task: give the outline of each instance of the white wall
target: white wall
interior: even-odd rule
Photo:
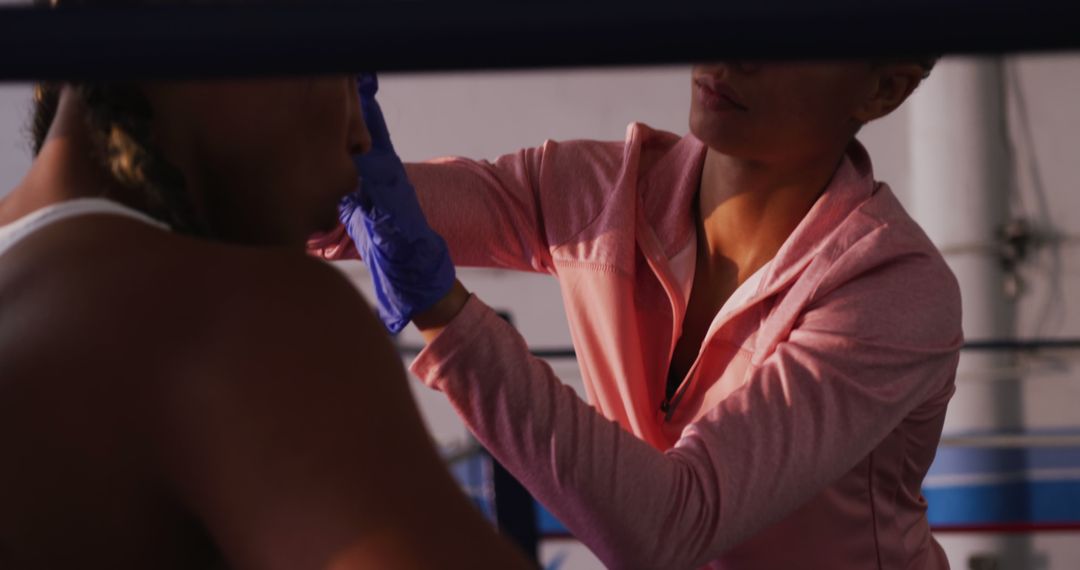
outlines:
[[[0,84],[0,195],[4,194],[18,183],[29,164],[31,155],[28,131],[31,103],[31,88],[24,84]]]

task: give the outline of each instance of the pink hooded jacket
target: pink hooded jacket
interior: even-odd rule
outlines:
[[[749,300],[712,323],[697,360],[666,413],[661,410],[669,365],[688,302],[669,260],[695,239],[693,208],[706,149],[700,141],[632,124],[625,142],[549,142],[488,163],[455,158],[408,166],[430,224],[446,239],[456,264],[550,273],[559,280],[590,406],[557,379],[544,361],[532,357],[519,334],[476,297],[414,361],[412,371],[430,386],[443,391],[479,440],[602,561],[614,568],[823,569],[944,569],[949,564],[929,530],[920,484],[934,457],[954,379],[962,339],[958,284],[940,255],[885,184],[875,182],[865,150],[854,142],[825,192],[782,246]],[[357,255],[341,228],[312,246],[327,259]]]

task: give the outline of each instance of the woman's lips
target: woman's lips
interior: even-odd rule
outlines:
[[[701,103],[708,108],[715,111],[722,111],[739,110],[744,111],[748,109],[743,105],[730,87],[723,83],[704,78],[700,78],[695,81],[695,90],[698,98]]]

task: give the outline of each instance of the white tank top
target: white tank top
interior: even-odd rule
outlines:
[[[44,207],[22,217],[15,221],[0,227],[0,257],[20,241],[35,232],[51,224],[73,217],[91,214],[108,214],[128,217],[168,231],[169,227],[165,224],[142,213],[113,201],[102,198],[80,198],[61,202]]]

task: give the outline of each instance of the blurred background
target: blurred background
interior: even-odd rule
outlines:
[[[930,502],[930,519],[955,569],[1077,570],[1080,566],[1080,351],[1068,343],[1080,337],[1080,74],[1080,55],[1063,54],[992,58],[944,58],[904,108],[863,130],[859,138],[869,149],[878,179],[887,182],[947,257],[963,289],[965,334],[972,345],[964,354],[941,448],[923,491]],[[451,155],[488,159],[551,139],[622,139],[628,124],[636,121],[681,134],[686,133],[690,91],[689,66],[515,72],[392,74],[382,75],[380,97],[399,154],[407,161]],[[465,285],[510,317],[535,349],[569,349],[570,338],[556,282],[547,276],[465,269],[460,272]],[[495,519],[497,468],[479,452],[443,397],[414,382],[413,389],[430,429],[467,492]],[[16,183],[29,164],[30,84],[0,84],[0,196]],[[574,569],[603,567],[539,506],[501,510],[498,518],[533,527],[544,567]],[[557,374],[582,393],[576,361],[563,357],[550,360]],[[369,287],[360,263],[341,263],[363,292]],[[420,339],[411,328],[398,339],[406,361]]]

